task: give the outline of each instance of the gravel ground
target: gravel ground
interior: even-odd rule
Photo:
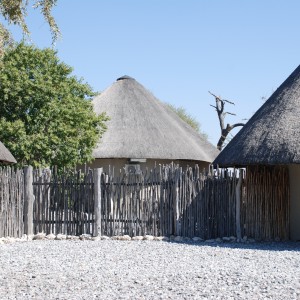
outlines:
[[[148,241],[118,241],[114,240],[86,241],[57,240],[53,241],[37,241],[0,245],[0,299],[184,299],[300,299],[300,243],[290,243],[218,244],[210,244],[202,243],[198,244]]]

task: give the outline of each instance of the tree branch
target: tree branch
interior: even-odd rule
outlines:
[[[235,128],[240,126],[244,126],[246,124],[241,123],[237,123],[232,125],[228,124],[227,124],[226,128],[222,130],[222,133],[217,145],[217,148],[220,150],[222,150],[222,148],[227,137],[231,130]]]
[[[209,91],[208,92],[217,99],[221,101],[223,101],[229,103],[233,105],[235,105],[235,103],[228,100],[223,99],[222,100],[220,96],[216,96],[216,95]]]
[[[225,99],[221,100],[224,101],[233,105],[235,105],[235,103],[228,100],[223,100]]]
[[[210,94],[215,97],[216,105],[217,106],[209,105],[211,106],[215,108],[216,108],[219,120],[221,131],[221,136],[218,142],[217,147],[220,151],[222,148],[227,137],[231,130],[235,128],[240,126],[244,126],[244,124],[242,123],[237,123],[232,125],[228,124],[227,125],[225,129],[224,121],[226,114],[230,114],[231,115],[236,116],[236,114],[229,112],[224,112],[225,101],[226,102],[235,105],[234,103],[228,100],[221,99],[221,97],[216,95],[209,91]]]
[[[246,124],[242,123],[237,123],[233,125],[231,125],[232,129],[238,127],[242,127]]]
[[[221,100],[220,97],[217,96],[209,91],[208,91],[211,95],[217,99]]]
[[[228,112],[225,112],[224,115],[229,114],[235,116],[236,116],[236,114]]]

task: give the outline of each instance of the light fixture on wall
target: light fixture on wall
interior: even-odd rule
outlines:
[[[129,163],[146,163],[147,160],[143,158],[130,158],[129,161]]]

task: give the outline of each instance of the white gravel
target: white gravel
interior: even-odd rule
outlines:
[[[273,243],[233,244],[201,243],[197,244],[149,241],[128,241],[106,240],[94,241],[66,240],[43,241],[35,241],[0,245],[0,299],[184,299],[300,299],[300,243]]]

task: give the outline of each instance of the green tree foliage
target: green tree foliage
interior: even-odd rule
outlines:
[[[105,122],[107,118],[105,114],[98,116],[94,113],[90,99],[94,94],[90,86],[71,75],[72,68],[59,60],[55,51],[51,49],[39,49],[22,43],[7,50],[4,54],[0,68],[0,139],[10,150],[20,165],[29,164],[36,166],[46,166],[53,165],[69,167],[91,160],[92,151],[105,129]]]
[[[51,13],[52,8],[57,4],[57,0],[37,0],[33,1],[29,0],[0,0],[0,13],[3,17],[8,23],[20,26],[23,30],[24,34],[29,35],[30,32],[24,18],[27,16],[28,5],[33,5],[31,6],[36,9],[39,9],[44,18],[47,22],[49,24],[51,33],[52,33],[53,41],[56,41],[60,35],[59,29]],[[0,24],[0,53],[1,55],[6,44],[10,43],[11,38],[9,33],[7,29],[3,24]]]
[[[192,127],[192,128],[203,136],[206,138],[204,139],[208,139],[208,135],[201,130],[201,124],[192,116],[187,112],[185,108],[181,107],[177,107],[171,104],[167,103],[164,104],[173,111],[184,121]]]

